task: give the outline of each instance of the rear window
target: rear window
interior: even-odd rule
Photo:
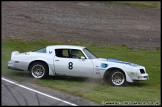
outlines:
[[[43,48],[35,50],[32,52],[44,53],[46,53],[46,48]]]

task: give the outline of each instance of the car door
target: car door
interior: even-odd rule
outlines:
[[[93,64],[91,60],[82,58],[83,59],[79,58],[72,58],[68,56],[70,56],[69,54],[71,53],[68,53],[72,50],[68,49],[63,49],[65,50],[62,50],[63,55],[57,55],[57,53],[55,59],[54,57],[54,61],[55,71],[60,75],[66,75],[73,76],[84,77],[88,77],[92,76],[94,72],[93,71]],[[81,52],[79,49],[78,51],[81,53]],[[63,57],[58,57],[61,56]],[[82,53],[81,55],[83,55]]]

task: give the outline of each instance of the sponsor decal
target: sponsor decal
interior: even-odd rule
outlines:
[[[53,53],[51,52],[53,51],[49,51],[49,54]]]
[[[100,74],[100,72],[96,72],[96,74]]]
[[[101,63],[101,68],[107,68],[108,66],[109,65],[105,63]]]

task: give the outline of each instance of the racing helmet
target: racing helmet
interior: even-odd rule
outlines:
[[[71,50],[71,54],[73,58],[74,57],[77,58],[75,57],[79,58],[79,51],[77,50]]]

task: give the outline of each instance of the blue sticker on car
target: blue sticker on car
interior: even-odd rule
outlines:
[[[51,52],[53,51],[49,51],[49,54],[53,53]]]
[[[128,62],[121,61],[114,59],[109,58],[108,60],[107,58],[107,61],[112,62],[118,63],[125,64],[136,67],[136,66],[140,66],[140,65]]]
[[[108,66],[109,65],[105,63],[101,63],[101,68],[107,68]]]

